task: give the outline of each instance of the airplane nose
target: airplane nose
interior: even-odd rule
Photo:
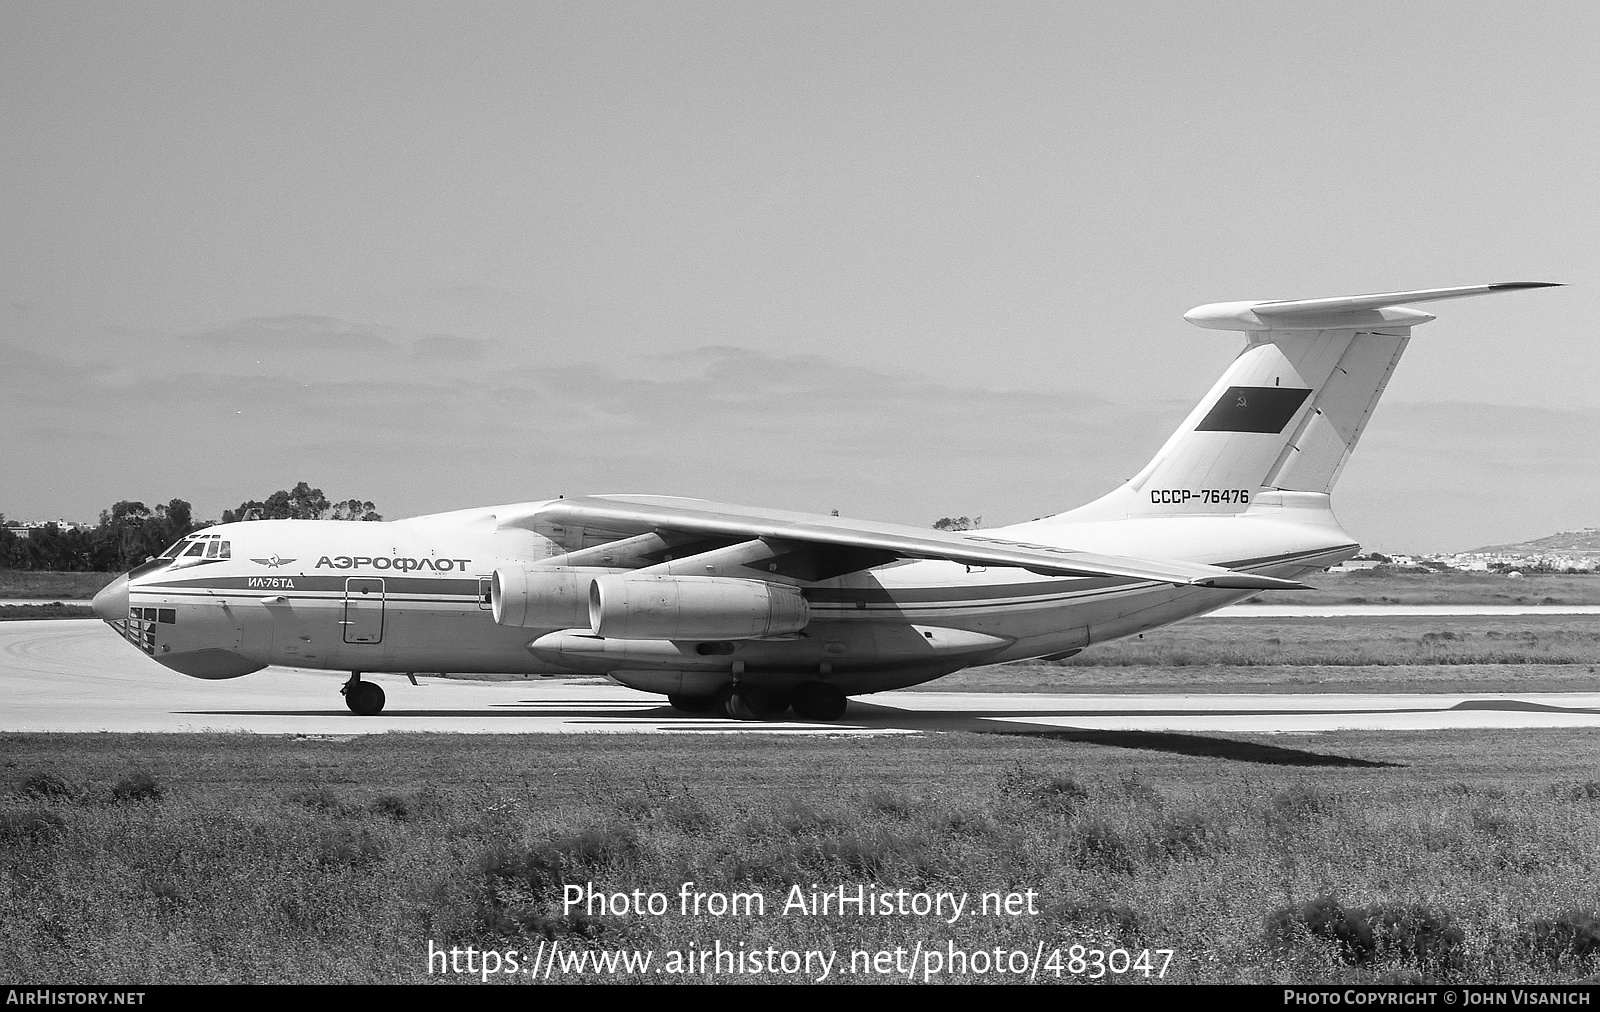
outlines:
[[[107,622],[127,620],[129,610],[129,583],[128,576],[124,574],[113,581],[95,595],[92,601],[92,608],[97,615]]]

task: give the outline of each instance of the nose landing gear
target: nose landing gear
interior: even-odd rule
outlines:
[[[361,715],[376,715],[383,710],[386,698],[382,688],[374,683],[362,680],[358,671],[353,671],[350,678],[341,688],[340,692],[344,696],[347,707],[354,713]]]

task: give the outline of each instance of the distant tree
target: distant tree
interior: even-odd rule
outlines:
[[[271,519],[320,519],[331,509],[331,503],[321,489],[314,489],[302,480],[289,492],[279,491],[268,497],[263,517]]]
[[[97,527],[63,527],[52,523],[28,530],[28,537],[18,537],[0,525],[0,566],[29,570],[76,571],[114,571],[131,568],[204,524],[195,524],[190,503],[178,498],[152,508],[139,501],[120,501],[101,513]]]
[[[95,539],[97,560],[114,569],[127,569],[149,555],[159,553],[164,546],[155,542],[160,534],[151,530],[156,519],[154,512],[141,501],[124,501],[116,502],[109,510],[101,512]]]
[[[945,517],[932,524],[934,529],[945,531],[961,531],[972,530],[980,528],[983,520],[982,516],[971,518],[963,516],[955,518]]]
[[[138,501],[120,501],[101,513],[99,526],[89,533],[79,553],[83,556],[78,565],[65,565],[66,559],[45,568],[127,569],[154,555],[196,529],[190,503],[181,499],[174,499],[153,509]]]
[[[185,500],[173,499],[164,508],[165,519],[168,530],[169,543],[187,535],[199,527],[193,521],[191,504]]]
[[[263,500],[253,500],[242,503],[237,510],[223,512],[222,523],[240,522],[253,514],[255,519],[320,519],[381,520],[372,502],[352,499],[333,504],[321,489],[310,487],[308,483],[301,481],[292,490],[275,492]]]
[[[382,517],[376,511],[374,502],[368,501],[363,501],[352,498],[338,503],[334,505],[329,519],[351,521],[381,521]]]

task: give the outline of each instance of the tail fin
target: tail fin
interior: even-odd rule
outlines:
[[[1137,516],[1225,515],[1244,512],[1263,490],[1329,494],[1366,425],[1410,337],[1410,328],[1436,318],[1403,305],[1554,285],[1543,283],[1505,283],[1465,287],[1299,301],[1219,303],[1201,306],[1184,315],[1188,321],[1204,328],[1245,331],[1248,345],[1203,400],[1139,474],[1112,493],[1064,516],[1076,521]]]

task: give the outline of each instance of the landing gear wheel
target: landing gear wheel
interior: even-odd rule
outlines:
[[[678,694],[668,694],[668,702],[674,708],[685,713],[698,714],[707,714],[712,712],[716,707],[719,701],[715,695],[701,696]]]
[[[831,721],[839,719],[846,712],[847,702],[845,694],[835,686],[819,682],[811,682],[801,686],[794,692],[792,705],[797,716],[807,720]]]
[[[768,720],[776,718],[788,708],[788,700],[768,690],[750,685],[734,688],[727,707],[729,716],[743,720]]]
[[[386,700],[385,694],[381,687],[375,683],[359,680],[354,680],[345,685],[340,691],[344,694],[347,707],[354,713],[361,715],[376,715],[383,710]]]

